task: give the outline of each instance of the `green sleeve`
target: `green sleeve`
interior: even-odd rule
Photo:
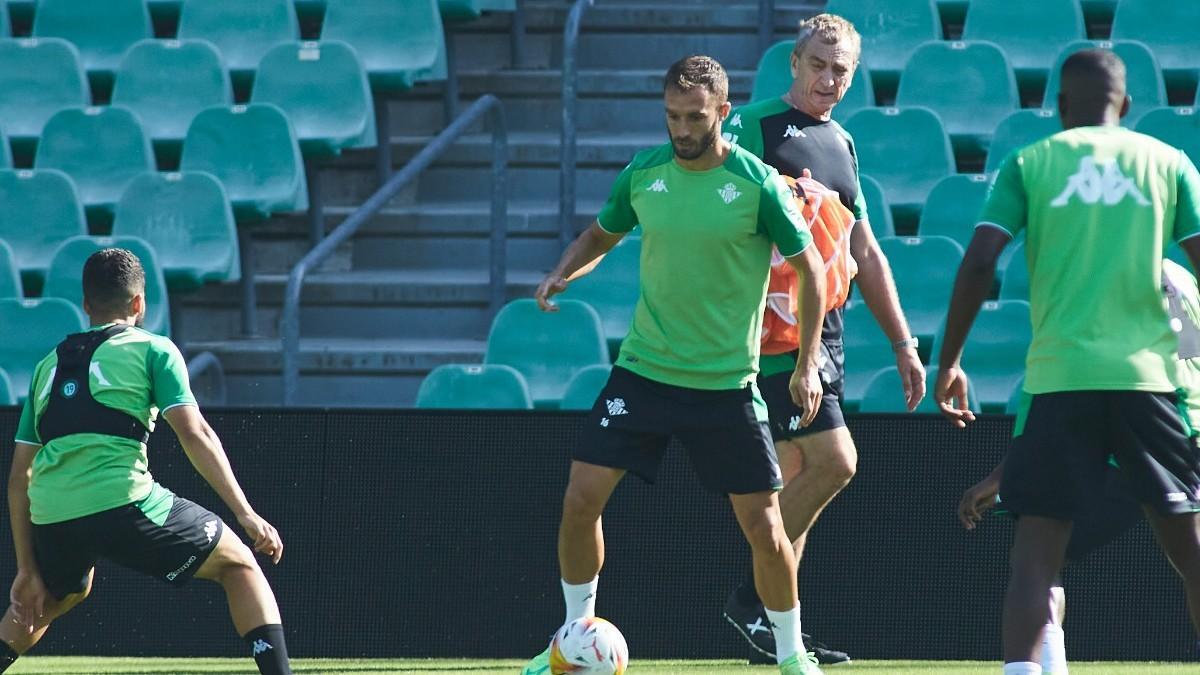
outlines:
[[[764,149],[760,125],[757,118],[744,113],[744,108],[739,108],[732,111],[723,126],[723,135],[726,140],[739,146],[760,159],[763,159]]]
[[[1018,152],[1013,152],[1004,161],[990,189],[978,221],[981,224],[987,224],[999,227],[1014,237],[1026,227],[1027,213],[1027,198],[1021,174],[1021,160]]]
[[[154,405],[161,410],[180,405],[197,404],[190,387],[189,378],[183,356],[174,344],[165,339],[152,342],[148,357],[148,365],[152,389],[151,395]]]
[[[813,240],[802,215],[795,204],[792,193],[780,175],[772,169],[762,186],[758,215],[759,229],[765,232],[784,257],[792,257],[804,251]]]
[[[602,230],[614,234],[629,233],[638,223],[638,218],[632,206],[631,199],[631,186],[633,170],[632,162],[623,169],[614,182],[609,198],[596,218]]]
[[[32,391],[36,377],[31,381],[29,394],[26,399],[23,406],[18,425],[18,429],[15,438],[16,442],[26,443],[34,445],[41,445],[40,437],[37,431],[36,424],[35,414],[34,410],[36,403],[33,391]]]
[[[868,210],[858,173],[856,170],[856,182],[857,194],[853,204],[852,212],[856,221],[864,221],[868,219]]]
[[[1179,175],[1178,192],[1173,237],[1174,241],[1180,241],[1200,234],[1200,174],[1194,164],[1187,155],[1181,151],[1182,161]]]

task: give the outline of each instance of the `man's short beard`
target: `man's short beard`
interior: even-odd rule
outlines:
[[[672,143],[674,154],[680,159],[687,161],[696,160],[705,154],[715,143],[719,127],[715,126],[701,138],[696,151],[690,155],[686,155],[680,151],[679,147],[672,138]]]

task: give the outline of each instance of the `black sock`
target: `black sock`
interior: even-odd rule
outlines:
[[[753,571],[752,567],[747,577],[737,589],[736,591],[739,604],[746,606],[751,606],[761,604],[755,586]]]
[[[253,657],[261,675],[292,675],[289,663],[282,624],[266,624],[248,632],[243,638],[251,648]]]
[[[0,639],[0,673],[2,673],[12,666],[14,662],[21,656],[13,650],[6,642]]]

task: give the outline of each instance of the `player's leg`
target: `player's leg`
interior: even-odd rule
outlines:
[[[1200,637],[1200,514],[1195,513],[1164,515],[1151,508],[1147,508],[1146,515],[1152,527],[1159,545],[1183,581],[1190,615],[1194,628]]]
[[[16,608],[10,603],[0,622],[0,673],[5,672],[17,659],[40,641],[53,621],[67,613],[90,595],[95,569],[89,569],[82,580],[82,589],[56,596],[54,587],[47,583],[47,590],[50,596],[44,604],[41,615],[36,620],[31,630],[20,622]]]
[[[808,532],[823,510],[849,483],[855,474],[857,463],[857,449],[843,421],[842,426],[792,439],[791,443],[797,447],[802,457],[802,469],[782,490],[779,497],[785,528],[793,546],[798,561],[802,558]]]
[[[1047,601],[1064,560],[1071,529],[1071,521],[1023,514],[1017,524],[1010,556],[1010,578],[1004,601],[1003,638],[1005,664],[1038,664],[1040,660],[1043,631],[1051,615],[1051,607]],[[1013,672],[1023,672],[1014,668],[1008,668]]]
[[[625,474],[624,470],[577,461],[572,461],[569,480],[564,496],[558,538],[558,556],[567,609],[565,621],[594,615],[596,581],[604,560],[604,545],[601,519],[602,513],[614,489]]]

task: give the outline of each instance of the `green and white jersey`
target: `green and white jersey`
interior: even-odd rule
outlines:
[[[1183,152],[1148,136],[1116,127],[1084,127],[1067,130],[1014,152],[1003,163],[980,216],[980,226],[997,227],[1014,236],[1025,230],[1033,336],[1027,359],[1025,390],[1031,394],[1079,390],[1130,390],[1164,392],[1177,390],[1177,339],[1170,326],[1161,290],[1163,252],[1168,243],[1200,235],[1200,173]]]
[[[40,448],[34,457],[29,492],[31,519],[34,524],[47,524],[69,520],[137,502],[152,520],[165,519],[174,495],[156,485],[150,473],[145,445],[134,440],[99,434],[74,434],[56,439]],[[195,405],[183,356],[169,339],[133,327],[105,341],[96,349],[90,367],[90,389],[97,402],[131,415],[152,430],[160,412],[179,405]],[[42,446],[37,424],[47,407],[57,363],[55,350],[36,365],[15,441]]]
[[[702,172],[690,171],[676,163],[670,143],[640,152],[618,177],[608,200],[597,219],[601,228],[610,233],[625,233],[642,224],[640,295],[628,335],[621,348],[617,364],[646,378],[676,386],[712,390],[742,388],[753,381],[758,368],[759,338],[773,243],[787,257],[798,255],[808,247],[812,238],[779,173],[748,152],[734,145],[723,165]]]

